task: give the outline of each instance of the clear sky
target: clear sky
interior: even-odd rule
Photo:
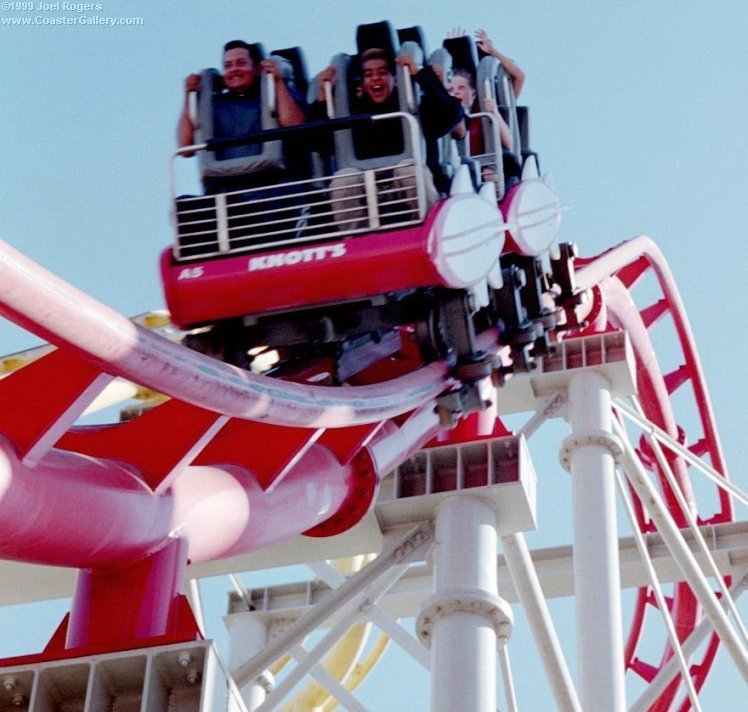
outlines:
[[[649,234],[661,246],[679,284],[697,340],[732,477],[745,489],[748,481],[741,466],[748,458],[748,440],[744,437],[742,415],[748,392],[740,363],[748,343],[741,319],[746,269],[744,207],[748,193],[748,63],[745,56],[748,4],[741,1],[651,0],[605,3],[588,0],[504,2],[474,0],[466,5],[445,1],[256,0],[252,2],[181,0],[101,0],[102,9],[92,12],[23,10],[25,3],[0,4],[0,237],[70,282],[126,315],[163,307],[157,271],[158,254],[171,241],[166,173],[186,73],[220,65],[220,46],[230,38],[262,41],[268,49],[301,44],[313,74],[337,51],[352,52],[355,25],[388,18],[398,27],[421,24],[433,49],[452,26],[485,27],[497,46],[521,64],[528,77],[521,101],[531,107],[532,146],[539,152],[542,170],[551,172],[563,203],[573,208],[563,216],[562,238],[577,242],[583,255],[592,255],[636,234]],[[706,691],[704,709],[744,710],[745,689],[724,654]],[[371,709],[406,709],[392,699],[404,700],[405,677],[393,671],[388,684],[369,694]],[[558,439],[532,443],[533,456],[548,466],[539,472],[542,499],[545,482],[563,477],[556,462]],[[523,709],[550,709],[545,690],[531,692],[540,670],[513,660],[521,692],[540,695],[535,702],[525,699]],[[0,612],[7,627],[0,639],[0,655],[29,650],[17,618]],[[37,343],[36,338],[0,322],[0,356]],[[541,503],[541,535],[532,545],[565,544],[569,538],[554,529],[557,513]],[[122,26],[47,24],[54,18],[82,15],[133,21]],[[25,16],[38,24],[23,26],[9,23]],[[407,709],[424,710],[423,702],[408,703]]]

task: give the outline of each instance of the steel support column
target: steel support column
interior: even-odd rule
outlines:
[[[504,644],[510,635],[512,621],[510,607],[497,594],[497,532],[495,511],[489,504],[476,497],[457,495],[440,504],[436,512],[435,580],[435,594],[422,605],[417,624],[419,637],[431,646],[431,708],[433,712],[496,712],[496,678],[497,642]]]
[[[65,644],[67,649],[101,646],[111,649],[136,641],[167,635],[181,635],[183,639],[195,639],[199,633],[194,622],[186,627],[180,619],[181,597],[187,560],[187,542],[183,539],[172,539],[165,547],[130,566],[117,569],[81,569],[78,573]]]
[[[229,668],[232,672],[243,663],[263,650],[268,640],[268,625],[257,616],[247,615],[230,616],[226,619],[230,637],[229,662]],[[273,687],[273,675],[266,669],[256,677],[242,685],[239,690],[248,712],[252,712],[260,707]]]
[[[606,378],[594,370],[584,370],[572,377],[568,390],[568,418],[573,434],[564,442],[561,458],[571,472],[574,528],[573,557],[576,603],[580,703],[584,710],[605,710],[609,712],[624,712],[625,696],[619,565],[615,501],[615,464],[614,453],[620,449],[613,435],[610,387]]]

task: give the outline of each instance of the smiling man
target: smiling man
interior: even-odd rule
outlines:
[[[261,121],[261,108],[259,74],[267,73],[273,76],[276,90],[278,119],[279,126],[292,126],[302,123],[305,119],[301,97],[284,81],[281,66],[276,59],[267,59],[256,64],[252,54],[251,46],[242,40],[234,40],[224,45],[223,60],[223,80],[225,89],[214,97],[214,138],[231,138],[262,130]],[[190,74],[185,81],[185,98],[177,129],[178,146],[182,147],[194,144],[195,136],[195,127],[190,115],[189,98],[191,93],[200,91],[202,77],[198,74]],[[259,154],[261,150],[261,144],[250,144],[222,150],[217,156],[221,160]]]
[[[360,88],[360,96],[353,98],[351,104],[352,112],[358,114],[381,114],[399,111],[398,95],[395,91],[394,62],[383,49],[369,49],[362,54],[361,61],[362,70]],[[386,155],[400,154],[403,150],[403,136],[398,122],[376,122],[364,130],[355,130],[353,134],[355,151],[358,158],[364,159]]]

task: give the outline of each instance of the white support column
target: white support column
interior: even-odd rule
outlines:
[[[226,620],[230,636],[229,669],[233,671],[246,661],[261,651],[266,646],[268,638],[267,624],[257,616],[246,613],[229,616]],[[274,683],[272,674],[266,670],[254,679],[241,686],[239,690],[248,712],[252,712],[260,707],[264,702],[268,693],[272,691]]]
[[[511,634],[512,614],[508,604],[497,596],[497,532],[495,511],[486,501],[467,495],[454,495],[440,504],[436,512],[436,544],[434,552],[435,575],[435,594],[423,604],[417,622],[417,631],[422,641],[431,647],[431,708],[433,712],[496,712],[496,681],[497,642],[504,644]]]
[[[615,455],[620,454],[620,445],[612,433],[612,419],[610,387],[606,378],[595,370],[584,370],[573,376],[568,387],[568,418],[572,433],[563,443],[561,461],[571,471],[574,525],[573,560],[576,605],[580,703],[584,710],[605,710],[609,712],[625,712],[625,697],[619,563],[615,501]]]

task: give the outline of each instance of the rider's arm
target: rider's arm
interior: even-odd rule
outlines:
[[[278,122],[281,127],[295,126],[304,122],[306,117],[304,110],[300,104],[300,100],[293,96],[288,86],[283,78],[280,66],[275,60],[270,59],[262,61],[261,66],[262,71],[272,75],[275,85],[277,104]]]
[[[478,47],[488,54],[499,60],[504,68],[511,78],[514,90],[515,98],[519,98],[523,86],[525,82],[525,73],[515,62],[500,51],[494,46],[487,33],[484,29],[478,29],[476,33]]]
[[[179,147],[182,147],[194,144],[195,127],[190,114],[190,95],[194,92],[199,91],[200,87],[201,78],[199,74],[190,74],[185,81],[185,88],[183,106],[179,119],[177,129],[177,142]]]

